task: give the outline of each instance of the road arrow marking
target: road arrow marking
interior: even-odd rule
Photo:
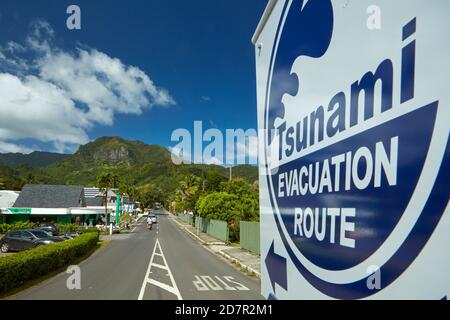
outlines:
[[[279,284],[283,289],[287,290],[287,263],[285,258],[275,253],[274,248],[274,241],[273,241],[265,260],[266,267],[268,271],[270,280],[274,292],[275,294],[275,283]]]

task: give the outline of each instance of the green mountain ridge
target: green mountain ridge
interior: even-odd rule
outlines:
[[[47,152],[35,151],[29,154],[15,153],[0,153],[0,165],[12,167],[16,167],[25,165],[34,168],[38,168],[45,167],[51,164],[65,159],[71,155],[65,154]]]
[[[129,141],[119,137],[101,137],[92,142],[80,146],[77,152],[62,159],[46,166],[33,169],[24,166],[0,171],[0,179],[6,180],[21,179],[22,182],[58,184],[74,184],[88,186],[95,186],[97,177],[102,173],[109,172],[117,174],[122,182],[129,185],[140,187],[151,185],[156,186],[164,192],[169,193],[174,191],[180,181],[190,174],[206,179],[211,174],[219,175],[222,179],[227,180],[229,173],[229,169],[218,165],[190,164],[183,164],[177,165],[173,163],[170,151],[165,147],[158,145],[149,145],[139,141]],[[250,165],[234,166],[232,173],[232,177],[241,177],[252,183],[258,179],[258,168]],[[3,188],[0,180],[0,187],[5,189],[8,183],[3,183]]]

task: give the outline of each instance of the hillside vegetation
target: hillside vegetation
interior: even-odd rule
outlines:
[[[190,175],[197,177],[202,181],[207,181],[209,177],[216,176],[225,181],[229,174],[229,169],[215,165],[188,164],[176,165],[171,161],[171,153],[164,147],[157,145],[150,145],[137,141],[130,141],[117,137],[103,137],[80,147],[74,155],[53,156],[48,157],[49,153],[41,153],[45,160],[34,159],[33,164],[20,162],[6,165],[0,165],[0,189],[19,189],[25,183],[70,184],[89,186],[95,186],[100,175],[106,172],[114,174],[118,176],[122,185],[133,186],[140,190],[146,190],[150,193],[153,189],[164,195],[174,194],[180,182]],[[233,177],[240,177],[249,183],[253,183],[258,179],[257,167],[244,165],[233,167]],[[45,166],[36,165],[50,161],[51,157],[54,161]],[[33,157],[39,156],[37,152]]]

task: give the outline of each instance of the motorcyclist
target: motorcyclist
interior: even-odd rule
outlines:
[[[149,216],[147,219],[147,225],[149,229],[152,229],[152,223],[153,225],[152,218]]]

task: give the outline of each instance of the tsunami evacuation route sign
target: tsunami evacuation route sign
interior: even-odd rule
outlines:
[[[329,106],[304,107],[287,103],[283,96],[302,96],[302,75],[293,71],[294,61],[301,56],[319,60],[326,55],[333,37],[334,25],[333,6],[330,0],[285,1],[276,33],[270,63],[265,96],[264,125],[264,151],[267,181],[272,209],[278,232],[291,260],[303,278],[320,292],[332,298],[345,299],[359,299],[368,297],[388,287],[407,269],[420,253],[448,208],[450,172],[448,139],[449,131],[448,122],[438,121],[445,113],[436,97],[424,105],[414,105],[415,91],[416,45],[415,32],[420,27],[415,16],[403,22],[401,42],[400,65],[392,58],[381,60],[375,70],[369,69],[346,90],[331,96]],[[286,258],[276,254],[273,241],[265,260],[273,292],[276,284],[289,291]],[[368,285],[368,269],[371,265],[382,275],[380,287],[375,289]],[[382,106],[379,113],[373,112],[376,94]],[[299,117],[294,124],[287,114],[293,108]],[[361,107],[359,96],[364,90],[366,96]],[[376,81],[382,81],[381,90],[375,90]],[[313,28],[315,32],[300,32]],[[350,119],[344,120],[346,114],[350,114]]]

